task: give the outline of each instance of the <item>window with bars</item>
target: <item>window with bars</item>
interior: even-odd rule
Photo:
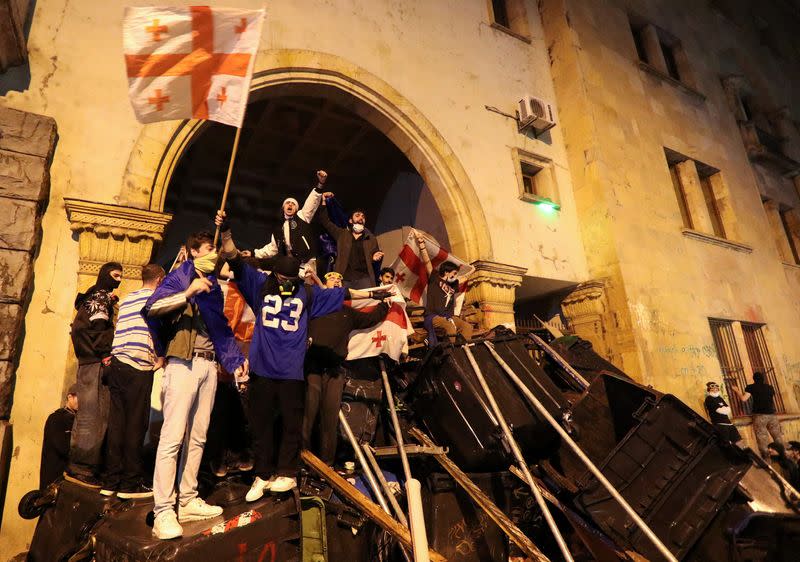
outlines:
[[[754,372],[763,372],[765,382],[773,386],[775,393],[774,397],[776,413],[785,413],[785,406],[778,385],[775,371],[766,342],[763,331],[764,324],[745,323],[741,323],[745,345],[750,362]]]
[[[765,382],[773,386],[775,390],[775,405],[777,413],[785,413],[785,406],[779,388],[775,371],[764,336],[763,329],[765,325],[744,322],[738,323],[728,320],[710,318],[709,322],[722,372],[723,379],[734,417],[751,415],[751,401],[742,402],[731,388],[734,384],[743,391],[748,384],[735,334],[735,324],[740,324],[744,340],[746,353],[754,372],[759,371],[764,373]]]
[[[722,372],[723,380],[729,398],[733,416],[742,416],[750,414],[750,404],[741,401],[731,388],[734,384],[743,390],[747,384],[733,329],[733,322],[725,320],[709,319],[710,326]]]

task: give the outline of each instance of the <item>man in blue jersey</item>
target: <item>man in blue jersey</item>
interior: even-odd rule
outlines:
[[[141,451],[149,420],[150,400],[154,371],[162,366],[163,358],[156,355],[149,329],[141,312],[145,304],[165,275],[163,268],[155,263],[141,267],[142,287],[126,296],[120,303],[107,377],[111,403],[107,434],[106,476],[103,493],[107,495],[116,491],[121,499],[151,496],[152,491],[144,480]]]
[[[386,290],[372,292],[304,285],[298,278],[300,262],[292,256],[279,256],[274,261],[272,273],[268,274],[241,261],[223,211],[217,213],[216,222],[221,229],[222,257],[227,260],[245,300],[255,313],[257,319],[249,353],[251,374],[248,386],[248,397],[256,479],[246,497],[247,501],[256,501],[268,490],[285,493],[295,487],[301,445],[305,394],[303,365],[308,342],[308,325],[310,320],[340,310],[346,298],[384,298],[392,294]],[[279,443],[275,443],[275,414],[278,410],[281,415],[283,425]]]

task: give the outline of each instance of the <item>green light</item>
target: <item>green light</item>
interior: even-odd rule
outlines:
[[[539,209],[548,214],[550,214],[560,210],[560,206],[548,198],[544,198],[536,201],[534,203]]]

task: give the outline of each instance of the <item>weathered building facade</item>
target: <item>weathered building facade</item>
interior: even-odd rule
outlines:
[[[250,96],[255,105],[318,99],[322,108],[300,134],[350,146],[320,125],[346,113],[345,123],[363,122],[359,134],[379,134],[400,151],[424,184],[423,204],[436,207],[452,252],[476,264],[470,299],[480,304],[485,325],[513,321],[515,301],[543,300],[558,293],[565,321],[629,373],[700,408],[705,381],[726,376],[746,381],[754,369],[770,367],[788,415],[800,411],[794,385],[800,390],[800,286],[797,172],[800,75],[796,45],[763,42],[799,10],[786,1],[754,23],[750,12],[733,2],[518,0],[375,2],[305,0],[271,2]],[[5,270],[7,251],[24,253],[34,279],[15,273],[4,276],[2,288],[20,309],[3,379],[9,398],[0,410],[14,432],[0,540],[2,555],[23,551],[34,526],[16,516],[16,502],[37,483],[42,426],[75,376],[68,334],[75,292],[89,285],[102,262],[116,259],[125,265],[124,291],[135,287],[136,269],[150,260],[172,225],[196,216],[167,203],[185,169],[188,151],[213,130],[195,122],[136,123],[130,108],[121,49],[122,2],[38,0],[27,39],[29,64],[0,74],[0,104],[7,109],[0,121],[0,182],[34,184],[32,171],[15,163],[30,153],[49,182],[49,191],[30,191],[23,199],[42,196],[41,239],[19,248],[0,235]],[[8,117],[49,124],[55,149],[24,153],[5,144]],[[528,94],[551,102],[557,126],[541,134],[518,130],[516,101]],[[244,123],[253,162],[268,150],[269,109]],[[398,201],[389,187],[377,195],[381,217]],[[3,212],[19,200],[1,183]],[[233,184],[264,199],[284,196]],[[557,213],[535,204],[545,199],[559,204]],[[257,7],[260,2],[237,0],[223,5]],[[309,160],[308,171],[332,164]],[[798,434],[787,414],[786,433]],[[376,157],[366,149],[359,158]]]

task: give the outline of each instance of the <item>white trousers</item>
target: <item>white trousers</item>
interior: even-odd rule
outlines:
[[[177,469],[180,505],[184,506],[197,496],[197,477],[202,457],[217,384],[217,363],[195,356],[192,362],[169,357],[163,376],[162,399],[164,420],[157,451],[153,486],[155,515],[175,508],[176,494],[175,486]],[[181,462],[178,467],[178,454]]]

